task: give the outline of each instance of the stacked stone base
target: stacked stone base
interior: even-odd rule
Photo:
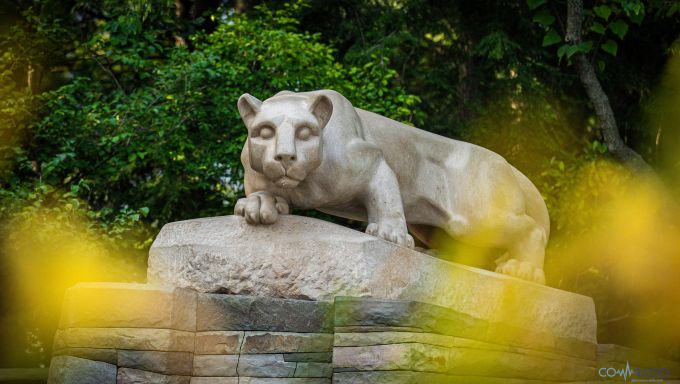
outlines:
[[[50,383],[171,383],[216,384],[239,383],[244,384],[277,383],[324,384],[331,383],[332,371],[331,361],[333,340],[332,303],[212,294],[198,294],[188,290],[133,284],[81,284],[68,290],[60,326],[55,338],[53,359],[50,372]]]
[[[59,330],[55,336],[54,355],[50,370],[50,383],[117,383],[238,384],[419,383],[509,383],[596,382],[604,380],[598,373],[604,367],[622,368],[628,361],[631,367],[667,368],[665,383],[677,378],[680,368],[675,363],[643,356],[637,352],[614,346],[600,346],[580,340],[554,336],[476,318],[449,308],[412,301],[345,297],[338,297],[333,301],[314,301],[200,293],[184,289],[136,284],[97,284],[79,284],[68,290]]]
[[[500,324],[485,321],[442,307],[414,302],[349,298],[338,298],[335,302],[335,330],[333,360],[336,382],[351,383],[493,383],[524,382],[528,380],[559,381],[569,382],[594,378],[596,363],[596,345],[573,340],[547,341],[543,335],[533,334],[526,330],[512,330]]]

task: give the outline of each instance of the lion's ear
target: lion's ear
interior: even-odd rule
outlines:
[[[319,128],[324,128],[328,122],[332,114],[333,108],[331,100],[325,95],[320,95],[311,101],[310,111],[314,114],[317,119],[319,123]]]
[[[245,92],[239,99],[237,104],[240,115],[246,125],[249,126],[253,118],[260,110],[262,102],[253,96]]]

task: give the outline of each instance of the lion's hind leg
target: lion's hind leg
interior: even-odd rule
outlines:
[[[508,251],[506,255],[497,260],[497,265],[496,272],[502,273],[541,284],[545,284],[545,276],[543,270],[545,252],[545,248],[547,241],[547,237],[544,229],[539,226],[534,219],[524,214],[522,218],[518,218],[523,225],[521,225],[522,230],[509,240],[507,248]]]

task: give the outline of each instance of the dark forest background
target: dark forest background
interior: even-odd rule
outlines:
[[[498,152],[533,180],[548,202],[553,230],[546,266],[548,285],[592,296],[596,301],[600,342],[630,345],[680,360],[680,328],[677,324],[680,289],[680,253],[676,197],[680,188],[680,2],[620,0],[581,1],[308,0],[292,1],[131,0],[120,1],[2,0],[0,10],[0,367],[49,365],[50,348],[64,289],[78,281],[99,280],[144,281],[147,248],[165,222],[232,213],[235,200],[243,194],[239,155],[246,133],[235,106],[239,96],[247,91],[262,100],[283,89],[298,91],[328,88],[340,91],[356,105],[444,136],[474,142]]]

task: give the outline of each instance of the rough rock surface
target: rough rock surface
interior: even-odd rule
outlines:
[[[270,226],[250,226],[241,217],[231,216],[197,219],[167,224],[161,231],[150,250],[148,277],[150,283],[163,284],[206,292],[318,300],[331,300],[337,295],[412,300],[443,306],[486,321],[591,343],[596,343],[596,320],[593,302],[590,298],[479,269],[445,261],[383,240],[369,235],[317,219],[286,215]]]
[[[116,379],[117,367],[115,365],[99,361],[94,361],[71,356],[57,356],[52,359],[50,368],[48,384],[88,384],[92,383],[93,378],[97,377],[97,383],[106,384],[116,384]]]

